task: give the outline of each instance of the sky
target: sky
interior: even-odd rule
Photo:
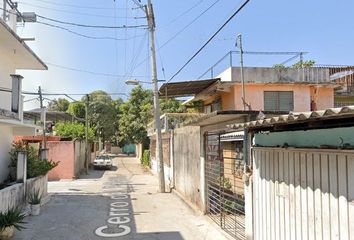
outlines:
[[[151,81],[148,41],[148,34],[143,11],[136,6],[133,0],[19,0],[19,8],[20,12],[33,12],[44,17],[66,22],[90,25],[121,26],[141,26],[137,28],[113,29],[87,28],[63,24],[39,17],[37,23],[27,23],[23,26],[19,26],[17,32],[22,37],[34,37],[35,41],[26,42],[48,66],[49,71],[19,71],[25,78],[23,82],[23,90],[32,92],[37,90],[40,85],[45,93],[87,93],[100,89],[112,93],[128,94],[133,87],[125,84],[126,79],[137,79],[143,81]],[[228,52],[237,50],[235,43],[237,34],[242,34],[244,51],[278,52],[307,52],[305,60],[315,60],[317,64],[353,65],[354,49],[352,45],[354,41],[354,22],[351,17],[354,13],[354,1],[350,0],[333,1],[327,0],[307,0],[288,1],[273,0],[261,1],[251,0],[245,7],[185,69],[173,79],[173,81],[194,80],[198,78]],[[178,1],[162,0],[153,0],[156,25],[156,39],[158,74],[158,80],[169,80],[186,62],[233,13],[244,2],[240,0],[182,0]],[[284,61],[292,56],[244,55],[245,66],[270,66]],[[228,59],[217,67],[215,75],[228,67]],[[35,108],[39,106],[39,101],[26,102],[25,109]],[[57,27],[63,27],[78,34],[85,35],[91,38],[79,36]],[[237,66],[239,56],[234,54],[233,61]],[[152,84],[143,84],[143,88],[152,88]],[[119,39],[92,39],[92,37],[99,38],[105,37]],[[81,99],[79,95],[72,95],[76,99]],[[203,78],[210,78],[209,73]],[[126,95],[119,95],[125,100]],[[44,23],[57,26],[42,25]],[[147,0],[142,0],[143,5]],[[293,60],[289,65],[297,61]],[[80,71],[68,70],[75,69]]]

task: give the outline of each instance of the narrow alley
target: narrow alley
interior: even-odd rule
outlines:
[[[111,171],[92,170],[89,175],[78,180],[68,181],[49,182],[48,185],[51,196],[50,202],[43,207],[41,215],[37,217],[29,216],[25,219],[27,223],[24,230],[16,232],[14,239],[21,240],[49,239],[53,240],[106,239],[155,239],[168,240],[229,239],[210,219],[193,211],[177,196],[172,193],[156,193],[158,188],[157,178],[139,164],[138,160],[134,158],[114,158],[114,166]]]

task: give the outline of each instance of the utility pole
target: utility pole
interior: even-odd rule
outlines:
[[[160,118],[159,94],[158,89],[157,71],[156,62],[155,43],[154,36],[155,26],[155,22],[153,8],[151,1],[152,0],[148,0],[148,2],[145,6],[145,11],[147,16],[149,31],[151,57],[152,77],[152,81],[154,85],[154,116],[156,132],[157,132],[156,139],[156,155],[158,166],[159,190],[161,193],[165,193],[165,185],[164,168],[163,155],[162,142],[162,138]]]
[[[6,13],[7,9],[6,11],[7,4],[6,0],[3,0],[3,21],[6,22]]]
[[[237,36],[237,41],[239,45],[240,51],[240,72],[241,78],[242,92],[242,96],[243,110],[246,110],[245,91],[244,81],[243,64],[243,53],[244,55],[242,41],[242,36],[243,35],[239,34]]]
[[[38,91],[40,102],[41,114],[41,118],[43,122],[43,145],[42,149],[46,149],[46,115],[45,108],[43,104],[43,99],[41,86],[40,85]]]
[[[87,175],[88,173],[88,141],[88,131],[89,127],[88,118],[88,110],[89,100],[89,96],[87,93],[85,103],[85,171]]]

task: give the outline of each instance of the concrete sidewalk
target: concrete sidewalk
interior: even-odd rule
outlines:
[[[83,179],[69,181],[49,182],[49,190],[53,196],[51,202],[44,206],[42,214],[37,217],[27,217],[27,229],[16,233],[15,239],[63,239],[67,240],[86,239],[148,239],[175,240],[200,240],[204,239],[217,240],[229,239],[223,231],[207,217],[196,213],[185,204],[178,196],[168,193],[163,194],[157,193],[158,185],[157,179],[147,170],[141,167],[138,161],[133,158],[115,158],[114,163],[116,168],[111,171],[91,171],[89,175]]]

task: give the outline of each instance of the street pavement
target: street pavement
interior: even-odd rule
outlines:
[[[230,239],[210,219],[203,215],[197,213],[188,207],[179,197],[171,193],[157,193],[158,185],[157,178],[139,164],[138,160],[134,158],[114,158],[114,166],[111,171],[91,170],[89,174],[78,180],[49,182],[48,187],[51,199],[43,208],[40,216],[26,216],[26,229],[16,232],[14,239],[19,240],[74,240],[107,239],[166,240],[219,240]]]

